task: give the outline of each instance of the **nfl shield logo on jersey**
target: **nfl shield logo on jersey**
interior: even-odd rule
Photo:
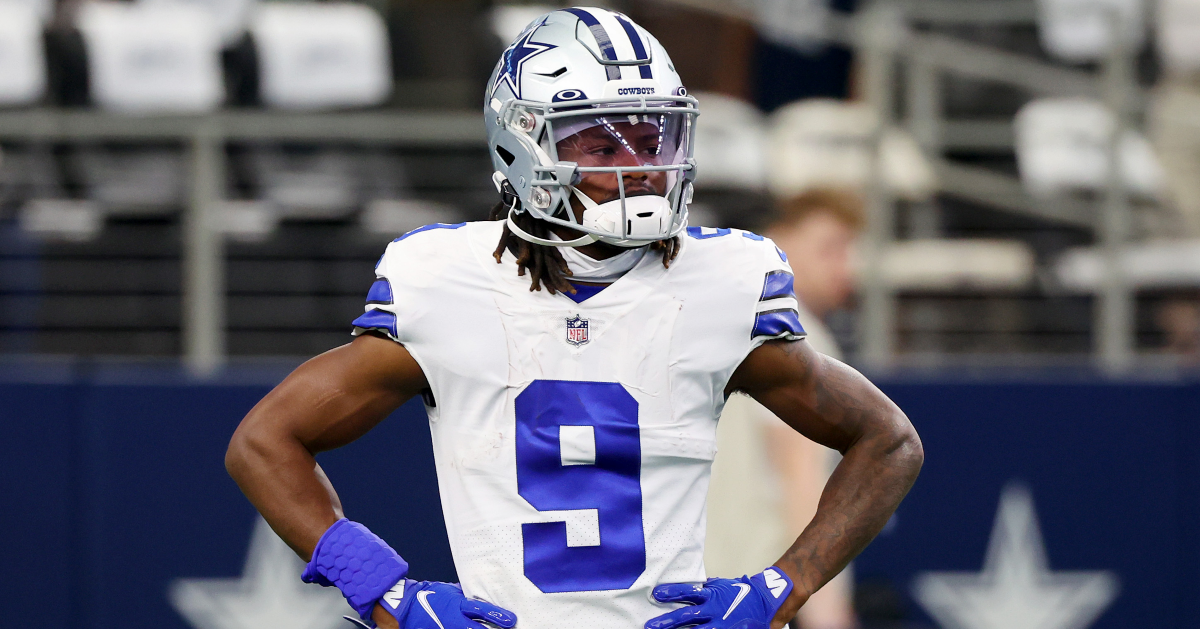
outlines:
[[[572,318],[566,318],[566,341],[577,347],[587,343],[589,340],[589,323],[588,319],[584,319],[577,315]]]

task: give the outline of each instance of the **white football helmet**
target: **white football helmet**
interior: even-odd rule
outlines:
[[[510,205],[508,228],[521,239],[547,246],[580,246],[599,241],[632,248],[678,235],[685,228],[696,168],[692,149],[698,101],[688,95],[664,48],[653,36],[621,13],[595,8],[571,8],[553,11],[532,22],[503,53],[485,92],[484,112],[496,186]],[[539,219],[583,232],[583,236],[568,241],[540,239],[517,226],[512,217],[524,211]],[[584,209],[581,222],[570,209],[572,196]],[[603,198],[594,201],[581,187]]]

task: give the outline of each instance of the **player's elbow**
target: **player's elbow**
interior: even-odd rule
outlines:
[[[249,446],[246,438],[239,428],[231,438],[226,450],[224,461],[226,471],[236,482],[247,466]]]
[[[909,470],[914,480],[923,464],[924,458],[923,444],[915,428],[901,410],[895,409],[896,416],[890,424],[889,452],[894,461]]]
[[[270,448],[265,436],[243,421],[232,436],[226,450],[224,462],[227,473],[240,485],[254,467],[256,462],[264,460],[267,452]]]

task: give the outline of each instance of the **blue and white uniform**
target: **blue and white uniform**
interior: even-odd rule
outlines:
[[[436,404],[427,408],[448,535],[464,592],[515,612],[522,629],[636,628],[673,607],[654,602],[649,593],[656,583],[702,581],[705,505],[717,423],[729,378],[748,353],[769,338],[802,338],[788,264],[771,241],[745,231],[688,228],[679,257],[666,269],[653,251],[613,284],[579,304],[566,295],[530,290],[529,276],[518,276],[514,258],[507,252],[498,265],[492,255],[501,234],[501,221],[423,227],[391,243],[377,267],[365,314],[355,321],[355,333],[375,329],[403,344],[425,372]]]

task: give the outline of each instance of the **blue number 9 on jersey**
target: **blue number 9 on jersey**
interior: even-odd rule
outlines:
[[[517,481],[519,494],[537,510],[597,510],[600,544],[592,546],[569,546],[564,521],[522,524],[525,576],[543,592],[564,592],[629,589],[646,568],[646,552],[642,521],[641,458],[637,401],[618,383],[547,380],[533,381],[515,400]]]

